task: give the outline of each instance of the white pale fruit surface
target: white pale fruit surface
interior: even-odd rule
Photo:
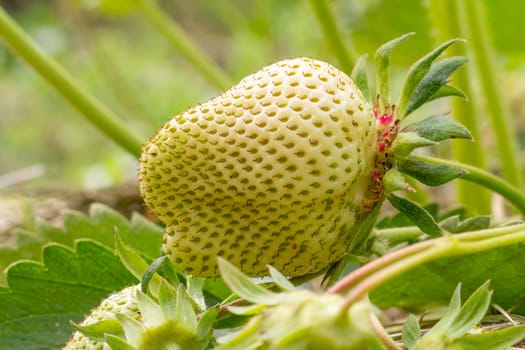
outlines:
[[[113,294],[101,302],[101,304],[96,308],[85,319],[80,325],[85,326],[90,325],[105,320],[115,319],[117,313],[125,314],[139,321],[140,316],[136,294],[137,286],[130,286],[119,292]],[[87,337],[78,331],[76,331],[63,350],[111,350],[111,347],[105,343],[92,340]]]
[[[345,252],[362,199],[368,187],[369,171],[374,152],[375,121],[370,107],[349,77],[327,63],[306,58],[296,58],[275,63],[246,78],[219,97],[176,116],[165,124],[143,149],[140,168],[140,187],[146,203],[166,225],[163,248],[174,264],[189,273],[201,276],[218,276],[216,256],[223,256],[252,277],[267,274],[266,264],[271,264],[288,276],[295,276],[319,271],[342,257]]]

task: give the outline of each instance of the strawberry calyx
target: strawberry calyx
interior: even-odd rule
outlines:
[[[380,98],[378,94],[373,109],[373,114],[376,121],[376,130],[377,134],[376,145],[376,151],[374,161],[374,167],[371,173],[372,177],[369,187],[368,195],[363,201],[362,205],[365,212],[369,212],[379,203],[384,199],[384,191],[383,180],[385,175],[394,165],[394,159],[391,152],[392,145],[398,133],[398,127],[401,120],[395,116],[395,112],[396,108],[395,104],[387,103],[382,109],[379,102]]]

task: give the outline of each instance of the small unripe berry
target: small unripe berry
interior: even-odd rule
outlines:
[[[92,311],[80,325],[85,326],[91,325],[101,321],[115,319],[117,313],[125,314],[135,319],[139,320],[140,316],[136,294],[137,286],[130,286],[114,294],[103,300],[99,306]],[[111,348],[105,342],[98,342],[91,339],[84,335],[80,332],[76,331],[63,350],[110,350]]]

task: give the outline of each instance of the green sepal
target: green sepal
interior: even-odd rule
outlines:
[[[384,189],[387,194],[397,191],[402,190],[413,192],[415,191],[407,182],[405,176],[396,169],[391,169],[386,172],[383,178],[383,183]]]
[[[197,322],[196,315],[189,297],[184,287],[182,285],[178,287],[176,295],[176,302],[175,315],[174,321],[181,327],[188,330],[190,333],[195,334],[197,329]]]
[[[452,296],[448,306],[447,310],[443,316],[425,336],[426,337],[436,334],[444,333],[446,330],[451,328],[453,324],[455,319],[459,313],[461,308],[461,283],[458,283]]]
[[[107,334],[105,339],[106,343],[110,346],[112,350],[136,350],[138,349],[134,347],[121,338],[120,337],[109,334]]]
[[[432,115],[418,122],[409,124],[401,130],[402,133],[409,132],[414,132],[424,138],[437,142],[447,139],[454,139],[459,138],[472,140],[472,134],[462,125],[453,118],[447,115]]]
[[[266,305],[258,304],[252,304],[254,305],[244,306],[230,306],[228,307],[228,311],[232,313],[237,315],[250,316],[260,314],[263,310],[267,308],[267,306]]]
[[[472,231],[476,231],[486,229],[490,227],[490,216],[477,216],[469,218],[463,221],[461,221],[458,215],[450,217],[440,223],[440,227],[441,227],[448,232],[453,233],[459,233]]]
[[[413,223],[415,225],[421,229],[421,231],[433,237],[441,236],[443,232],[432,216],[423,208],[417,204],[407,199],[397,196],[393,194],[389,194],[387,198],[392,205],[398,210],[406,215]]]
[[[434,64],[423,78],[416,88],[406,109],[405,115],[408,115],[430,100],[433,95],[444,85],[448,83],[448,79],[453,72],[468,61],[465,57],[459,56],[444,59]]]
[[[370,93],[368,83],[368,79],[366,69],[366,65],[368,56],[369,55],[365,54],[360,56],[355,64],[351,73],[351,77],[360,91],[364,94],[363,95],[367,101],[370,101]]]
[[[415,346],[420,338],[421,332],[418,320],[414,314],[410,314],[404,324],[401,332],[402,336],[403,343],[404,343],[408,350],[412,350]]]
[[[158,291],[158,286],[160,282],[160,277],[148,274],[149,266],[142,256],[135,250],[125,244],[118,233],[115,233],[115,248],[116,252],[124,266],[138,279],[142,280],[141,287],[145,292],[149,287],[155,295]],[[153,283],[150,283],[153,277]]]
[[[149,289],[155,296],[158,292],[159,286],[161,281],[161,277],[156,273],[167,260],[167,256],[161,256],[153,261],[146,269],[142,276],[141,281],[141,288],[142,292],[147,293]]]
[[[464,175],[466,171],[462,169],[442,164],[436,165],[432,164],[409,157],[403,159],[399,159],[397,163],[397,167],[399,171],[412,177],[426,185],[433,186],[438,186],[446,183],[460,176]]]
[[[407,33],[384,44],[377,50],[374,57],[376,69],[376,77],[377,93],[380,98],[381,107],[383,107],[389,102],[390,98],[390,59],[392,51],[396,46],[406,39],[415,33]]]
[[[427,102],[429,102],[440,98],[449,97],[457,97],[465,99],[467,99],[467,97],[463,91],[451,85],[445,84],[439,88],[439,90],[432,95]]]
[[[513,326],[498,330],[485,333],[475,334],[468,334],[451,342],[450,349],[458,350],[467,349],[499,350],[504,349],[510,349],[512,345],[517,343],[525,338],[525,324]]]
[[[117,314],[116,316],[118,321],[119,321],[124,332],[125,338],[129,344],[131,344],[137,347],[140,341],[141,336],[144,331],[144,329],[140,322],[125,314]],[[107,341],[107,336],[106,339]]]
[[[442,341],[451,341],[462,337],[482,320],[486,313],[490,304],[492,292],[489,288],[490,283],[487,281],[481,286],[467,299],[465,303],[461,307],[461,285],[459,284],[456,289],[450,303],[447,311],[440,321],[423,337],[418,345],[421,346],[431,344],[436,344]]]
[[[145,293],[140,290],[137,290],[137,299],[140,311],[142,315],[143,321],[146,327],[153,328],[162,325],[164,322],[164,316],[159,305],[153,300]]]
[[[281,290],[286,291],[294,290],[295,286],[279,271],[277,269],[270,265],[268,265],[268,268],[273,281]]]
[[[118,320],[115,318],[113,319],[103,320],[98,322],[87,325],[80,325],[70,321],[70,323],[74,328],[87,337],[91,339],[96,341],[101,342],[105,341],[105,334],[112,334],[121,336],[125,334],[122,327]]]
[[[198,309],[202,311],[206,309],[206,303],[204,295],[204,288],[205,278],[196,277],[189,275],[191,276],[187,276],[186,282],[187,288],[187,292],[192,303]]]
[[[202,313],[198,322],[197,327],[196,333],[198,338],[205,340],[209,339],[213,331],[213,325],[219,312],[219,307],[212,307],[207,310],[203,313]]]
[[[177,314],[177,290],[172,286],[168,284],[166,280],[162,279],[160,285],[158,293],[158,302],[165,319],[168,320],[176,320],[178,315]]]
[[[256,303],[270,305],[278,302],[276,297],[278,294],[273,293],[262,287],[254,283],[236,267],[222,257],[218,257],[218,266],[222,277],[227,285],[237,294],[242,298],[253,303]]]
[[[392,151],[396,158],[403,158],[409,155],[413,150],[417,148],[431,146],[436,144],[436,142],[428,139],[421,136],[415,132],[400,132],[392,144]]]
[[[263,349],[263,342],[259,333],[259,330],[264,320],[260,317],[253,317],[245,327],[244,327],[232,338],[218,347],[217,350],[250,350]]]
[[[490,305],[492,292],[489,288],[490,282],[488,281],[481,286],[468,298],[455,318],[451,327],[444,332],[449,339],[458,339],[464,335],[483,319]]]
[[[441,53],[451,45],[459,41],[466,41],[463,39],[456,38],[447,41],[424,56],[412,65],[407,74],[397,106],[396,111],[398,116],[402,118],[408,114],[405,110],[409,103],[416,89],[429,70],[435,59],[441,55]]]

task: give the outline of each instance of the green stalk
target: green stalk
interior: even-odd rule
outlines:
[[[470,165],[460,163],[433,157],[421,156],[411,156],[415,160],[429,163],[437,165],[446,165],[466,172],[459,178],[482,186],[483,186],[501,195],[517,208],[525,216],[525,195],[520,189],[506,181],[488,172]]]
[[[178,25],[160,8],[155,0],[136,0],[139,7],[142,13],[152,26],[160,33],[182,54],[212,83],[221,90],[226,90],[233,85],[231,80],[227,74],[216,63],[209,59],[203,51],[199,49]]]
[[[339,62],[341,70],[349,74],[350,74],[356,61],[356,55],[353,48],[347,49],[340,32],[337,27],[336,21],[327,1],[325,0],[309,0],[318,20],[324,34],[324,36]]]
[[[469,64],[465,69],[459,69],[452,77],[451,83],[465,93],[469,100],[455,98],[451,99],[451,114],[472,133],[475,143],[455,142],[451,145],[454,156],[459,162],[466,163],[481,168],[487,168],[479,128],[478,115],[475,104],[476,98],[471,87],[470,75],[472,70]],[[433,27],[437,29],[437,41],[441,42],[456,37],[462,36],[458,14],[456,0],[431,0],[429,3],[430,15],[433,23]],[[491,212],[491,200],[489,192],[467,182],[457,182],[456,186],[458,202],[476,214],[486,214]],[[466,45],[453,45],[448,50],[449,54],[455,56],[466,56]]]
[[[362,299],[371,291],[395,277],[414,268],[435,260],[452,257],[469,255],[502,247],[525,242],[525,224],[510,226],[455,235],[448,235],[413,245],[382,257],[373,262],[374,266],[366,265],[355,272],[359,273],[349,275],[340,281],[328,292],[337,293],[349,291],[346,296],[346,306],[348,307],[357,301]],[[358,271],[362,269],[367,271]]]
[[[348,291],[358,285],[359,283],[375,273],[393,264],[393,263],[402,261],[428,250],[439,245],[443,240],[452,241],[454,246],[463,243],[475,243],[482,240],[496,239],[505,234],[517,232],[521,230],[525,231],[525,224],[518,224],[520,225],[509,226],[472,231],[454,235],[448,235],[414,244],[390,253],[375,260],[350,273],[331,287],[328,291],[330,293],[340,293]],[[413,227],[407,227],[407,231],[413,231]]]
[[[18,25],[0,5],[0,37],[6,42],[13,52],[22,58],[40,74],[44,78],[65,98],[81,112],[89,121],[103,132],[111,139],[134,156],[138,156],[144,139],[135,133],[108,108],[82,87],[67,71],[51,58],[42,52],[25,32]]]
[[[489,41],[490,34],[486,24],[486,16],[485,16],[482,2],[475,0],[462,0],[457,2],[459,15],[459,20],[464,26],[464,35],[470,43],[469,47],[474,61],[474,65],[479,76],[481,90],[485,102],[485,106],[490,117],[493,129],[496,136],[496,144],[498,149],[503,175],[506,180],[521,189],[523,189],[522,169],[517,157],[518,147],[517,137],[512,133],[513,126],[509,115],[505,109],[502,97],[498,90],[501,90],[501,83],[496,77],[496,68],[493,49]]]

